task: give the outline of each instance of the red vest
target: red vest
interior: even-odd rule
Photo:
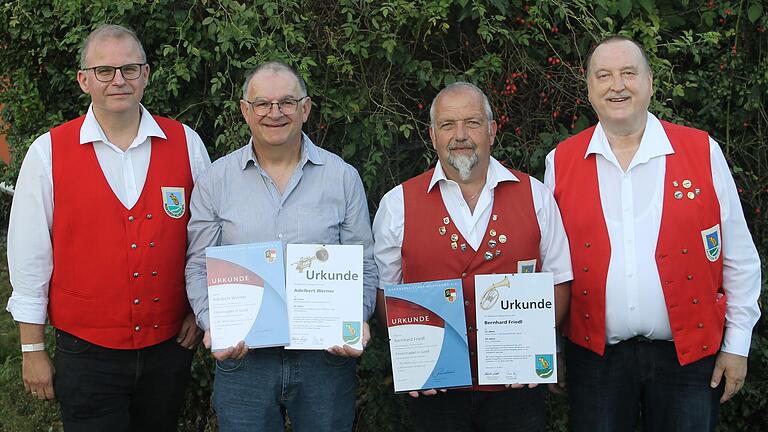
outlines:
[[[716,353],[719,349],[723,333],[726,298],[722,290],[722,255],[712,262],[708,259],[702,232],[720,223],[720,209],[712,181],[708,136],[706,132],[662,122],[675,153],[667,155],[662,214],[656,253],[656,261],[679,363],[684,365]],[[560,208],[566,232],[569,238],[574,277],[571,286],[571,305],[565,331],[571,341],[602,356],[606,341],[605,316],[605,288],[611,248],[600,198],[595,154],[584,157],[595,127],[559,143],[555,155],[555,197]],[[723,239],[718,235],[719,248]]]
[[[461,279],[462,283],[473,381],[473,390],[490,391],[505,390],[504,386],[477,386],[477,358],[474,274],[516,273],[518,261],[536,260],[536,271],[540,271],[540,230],[533,203],[530,181],[528,175],[512,169],[519,182],[506,181],[499,183],[495,189],[492,215],[482,242],[477,252],[473,251],[450,219],[437,184],[429,193],[426,192],[434,170],[429,171],[403,183],[404,205],[404,229],[402,249],[402,267],[403,283],[409,283],[448,279]],[[453,249],[452,238],[455,234],[457,248]],[[491,240],[496,242],[495,247],[488,247]],[[493,255],[493,259],[486,259],[487,252]]]
[[[160,187],[183,187],[187,207],[193,183],[184,129],[179,122],[159,117],[154,118],[169,139],[152,138],[151,157],[144,187],[139,199],[132,209],[126,209],[110,188],[100,167],[92,144],[79,144],[79,138],[84,116],[51,130],[54,207],[52,237],[54,267],[50,283],[48,312],[51,325],[103,347],[122,349],[136,349],[156,344],[176,335],[189,308],[186,295],[184,274],[188,209],[177,219],[166,213]]]

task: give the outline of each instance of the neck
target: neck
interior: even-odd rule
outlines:
[[[130,146],[137,135],[141,119],[141,112],[140,108],[120,113],[107,112],[103,112],[94,107],[93,112],[96,120],[110,142],[125,151]]]
[[[276,168],[287,167],[293,168],[299,161],[301,157],[301,148],[302,150],[301,140],[293,144],[281,146],[275,146],[260,144],[254,139],[253,144],[254,153],[263,169],[272,167]]]
[[[609,144],[621,167],[626,172],[634,156],[639,148],[645,128],[645,123],[640,128],[633,131],[612,130],[604,127],[604,132]]]

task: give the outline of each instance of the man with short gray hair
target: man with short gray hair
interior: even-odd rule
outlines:
[[[298,73],[286,64],[273,61],[260,65],[246,77],[240,108],[252,136],[245,146],[216,161],[197,183],[192,195],[187,268],[187,291],[199,324],[205,331],[204,344],[210,348],[210,327],[205,256],[205,249],[210,246],[279,241],[285,246],[290,243],[319,244],[363,244],[363,319],[367,321],[374,309],[377,272],[372,256],[372,241],[367,203],[362,182],[356,170],[336,155],[318,147],[301,130],[312,108],[304,81]],[[346,345],[325,350],[287,350],[283,347],[250,349],[242,341],[235,346],[212,353],[216,360],[213,403],[221,432],[282,430],[288,418],[295,432],[332,432],[352,430],[356,397],[356,358],[363,353]],[[362,344],[366,345],[370,337],[368,323],[364,322]]]
[[[473,384],[471,388],[438,392],[434,389],[411,393],[409,404],[418,430],[439,432],[450,431],[486,431],[509,430],[537,432],[546,429],[545,388],[534,385],[492,386],[478,384],[474,275],[479,274],[522,272],[523,262],[537,270],[554,274],[556,321],[560,322],[567,313],[569,282],[572,277],[568,244],[557,207],[550,191],[539,181],[519,171],[508,169],[490,155],[497,129],[487,97],[480,89],[470,83],[457,82],[441,90],[434,99],[430,111],[430,138],[439,158],[436,167],[390,190],[382,199],[373,224],[375,243],[374,254],[380,273],[377,316],[382,323],[386,322],[383,288],[388,285],[461,278],[464,299]]]
[[[23,162],[15,188],[8,235],[8,261],[13,292],[7,307],[19,324],[22,355],[22,372],[25,389],[40,400],[58,400],[65,431],[175,431],[190,373],[193,350],[201,334],[194,321],[184,290],[184,261],[186,242],[187,205],[194,178],[211,164],[204,145],[195,131],[175,120],[151,115],[140,103],[151,71],[144,50],[134,32],[119,25],[103,25],[93,31],[83,44],[77,82],[92,99],[86,115],[59,126],[34,140]],[[44,349],[46,318],[55,329],[56,347],[53,363]]]

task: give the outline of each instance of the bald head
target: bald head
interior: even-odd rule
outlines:
[[[430,123],[433,128],[435,126],[436,112],[436,107],[440,98],[448,94],[451,94],[460,91],[471,91],[477,93],[482,98],[482,102],[489,122],[493,119],[493,113],[487,96],[478,87],[471,83],[459,81],[449,85],[442,89],[434,98],[430,107]]]

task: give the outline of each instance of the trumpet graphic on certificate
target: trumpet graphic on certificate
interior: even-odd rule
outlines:
[[[291,264],[296,267],[296,270],[300,273],[309,268],[314,260],[317,260],[321,262],[324,262],[328,260],[329,256],[328,250],[322,247],[316,249],[314,256],[309,256],[301,257],[298,261]]]
[[[488,310],[493,307],[498,300],[499,296],[498,288],[503,287],[510,287],[510,282],[507,276],[504,276],[504,278],[498,282],[494,283],[487,288],[481,297],[480,306],[483,310]]]

